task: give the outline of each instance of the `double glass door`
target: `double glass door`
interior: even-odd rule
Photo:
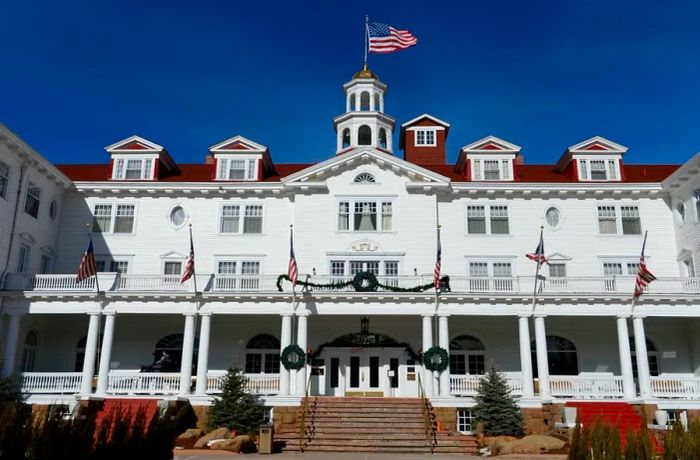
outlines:
[[[399,387],[399,368],[400,358],[403,354],[403,350],[385,349],[378,348],[365,350],[345,349],[329,350],[327,388],[326,394],[333,396],[392,396]]]

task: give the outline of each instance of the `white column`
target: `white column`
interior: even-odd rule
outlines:
[[[531,343],[529,327],[529,316],[519,316],[519,338],[520,352],[521,370],[523,381],[523,398],[533,398],[534,394],[532,364]]]
[[[6,377],[12,374],[14,371],[17,352],[18,341],[20,325],[21,314],[15,313],[10,314],[10,320],[7,333],[4,356],[2,377]]]
[[[633,372],[627,320],[627,316],[617,316],[617,325],[618,343],[620,358],[620,366],[623,385],[624,398],[630,400],[635,398],[636,394]]]
[[[197,376],[195,392],[196,395],[201,396],[206,396],[208,364],[208,360],[210,344],[211,322],[212,314],[200,314],[200,319],[201,323],[200,328],[199,344],[197,368]]]
[[[375,103],[375,98],[374,94],[370,93],[370,105],[369,109],[372,113],[373,112],[376,110]]]
[[[282,316],[280,340],[280,353],[288,346],[291,344],[292,334],[292,317],[289,313]],[[286,369],[283,365],[280,365],[280,396],[288,396],[290,393],[290,371]]]
[[[649,373],[648,358],[646,344],[646,339],[643,321],[643,317],[635,317],[633,320],[635,346],[635,350],[637,365],[640,394],[642,398],[650,398],[651,394],[650,371]]]
[[[539,394],[542,399],[550,399],[549,373],[546,336],[544,316],[538,315],[534,319],[537,362],[539,389]]]
[[[449,346],[450,342],[449,335],[449,315],[441,315],[439,318],[439,341],[440,347],[448,351],[449,354]],[[450,380],[450,368],[448,363],[447,369],[440,373],[439,381],[440,385],[440,397],[448,397],[451,395]]]
[[[424,353],[433,346],[432,321],[432,315],[424,315],[422,319],[422,349]],[[423,385],[426,397],[433,397],[433,373],[425,368],[423,364]]]
[[[179,394],[182,395],[190,394],[192,371],[193,351],[195,336],[195,314],[185,314],[185,323],[183,337],[183,345],[181,361],[180,380],[180,387]]]
[[[98,379],[97,383],[96,394],[103,396],[106,394],[108,387],[108,380],[110,367],[116,315],[113,311],[105,314],[105,323],[102,342],[102,346],[100,356],[100,364],[98,374]]]
[[[80,393],[83,396],[89,396],[92,392],[92,384],[95,373],[95,361],[96,357],[100,322],[100,314],[89,314],[89,322],[85,348],[84,355],[84,359],[82,371],[82,377]]]
[[[308,331],[308,314],[302,314],[298,316],[297,323],[297,345],[306,353],[308,346],[308,339],[307,335]],[[305,395],[307,380],[307,365],[305,364],[302,368],[297,371],[297,382],[296,391],[297,395],[301,396]]]

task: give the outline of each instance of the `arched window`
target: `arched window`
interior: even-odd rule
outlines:
[[[450,370],[451,374],[460,375],[468,374],[475,375],[483,375],[485,372],[485,348],[482,342],[476,337],[469,335],[461,335],[451,341],[449,353],[450,359]]]
[[[246,345],[246,359],[245,372],[252,374],[278,374],[280,371],[280,341],[275,337],[269,334],[260,334],[251,338]]]
[[[372,133],[371,128],[367,125],[361,125],[358,130],[358,145],[372,145]]]
[[[354,93],[350,95],[350,111],[355,111],[357,110],[356,101],[356,96]]]
[[[87,339],[87,336],[85,336],[79,340],[76,346],[76,354],[74,372],[81,372],[83,368],[85,356],[85,351]],[[98,363],[100,358],[101,350],[100,344],[102,343],[102,335],[99,336],[97,347],[97,351],[96,364]],[[95,368],[97,370],[97,364]]]
[[[382,127],[379,131],[379,136],[378,143],[379,147],[386,149],[387,147],[387,136],[386,129]]]
[[[649,372],[651,376],[659,376],[658,350],[654,343],[650,339],[646,338],[646,344],[648,359]],[[638,372],[636,356],[636,347],[634,337],[630,337],[629,340],[632,359],[633,375],[635,379],[638,378]]]
[[[351,142],[350,136],[350,130],[349,128],[345,128],[342,133],[342,147],[345,148],[349,147]]]
[[[376,182],[375,178],[371,174],[364,172],[359,174],[354,178],[354,183],[374,183]]]
[[[22,372],[30,372],[34,371],[39,342],[38,333],[34,330],[30,330],[25,337],[22,361]]]
[[[549,375],[578,375],[578,361],[577,350],[573,342],[565,338],[558,336],[548,336],[546,338],[549,369]],[[531,346],[533,363],[536,363],[536,342],[532,341]],[[537,377],[537,367],[534,365],[533,376]]]
[[[153,354],[154,358],[154,363],[157,362],[167,354],[167,356],[172,362],[174,366],[180,367],[182,358],[183,344],[184,338],[183,334],[171,334],[160,339],[156,344],[155,349]],[[198,338],[195,338],[193,356],[193,366],[195,366],[198,353]]]
[[[370,101],[370,96],[369,92],[365,91],[361,93],[360,98],[360,111],[369,111]]]

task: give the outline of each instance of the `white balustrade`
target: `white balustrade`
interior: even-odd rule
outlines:
[[[652,395],[659,398],[700,399],[700,378],[691,374],[662,374],[661,376],[651,376],[651,385]]]
[[[34,291],[88,291],[95,290],[95,278],[91,277],[83,280],[77,283],[75,274],[62,274],[58,275],[54,274],[28,274],[24,275],[23,290]]]
[[[278,277],[276,276],[248,275],[218,275],[214,278],[213,291],[234,291],[238,292],[255,291],[279,291],[276,284]],[[288,285],[289,289],[285,289],[287,281],[282,281],[283,290],[287,290],[291,291],[291,284]]]
[[[191,284],[191,280],[181,283],[180,280],[181,275],[136,275],[124,274],[117,277],[116,288],[117,291],[151,291],[155,292],[164,291],[188,291],[192,290]]]
[[[111,371],[109,375],[107,392],[114,394],[138,394],[163,395],[177,394],[179,390],[180,380],[180,373],[153,373],[133,371],[126,372],[120,371]]]
[[[622,378],[611,374],[587,375],[582,374],[574,376],[570,376],[550,375],[550,387],[551,395],[555,397],[578,399],[597,399],[620,398],[624,397]]]
[[[280,374],[246,374],[247,381],[246,386],[246,390],[253,394],[262,395],[275,394],[279,393],[280,378]],[[222,392],[223,379],[226,375],[226,371],[215,370],[207,372],[207,394],[216,394]]]
[[[82,372],[24,372],[18,375],[19,385],[22,393],[37,393],[41,394],[50,393],[75,393],[79,391],[81,386],[82,376]]]
[[[459,396],[475,396],[478,392],[479,384],[484,375],[458,375],[450,374],[450,390],[452,395]],[[507,372],[503,374],[513,395],[521,395],[523,387],[523,380],[521,372]]]

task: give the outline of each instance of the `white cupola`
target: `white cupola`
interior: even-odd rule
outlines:
[[[387,86],[379,80],[378,76],[368,69],[366,63],[362,70],[354,74],[352,80],[343,85],[346,97],[346,112],[333,120],[337,136],[337,154],[359,147],[366,146],[374,147],[392,154],[392,136],[395,122],[393,118],[384,114],[384,97],[387,91]]]

